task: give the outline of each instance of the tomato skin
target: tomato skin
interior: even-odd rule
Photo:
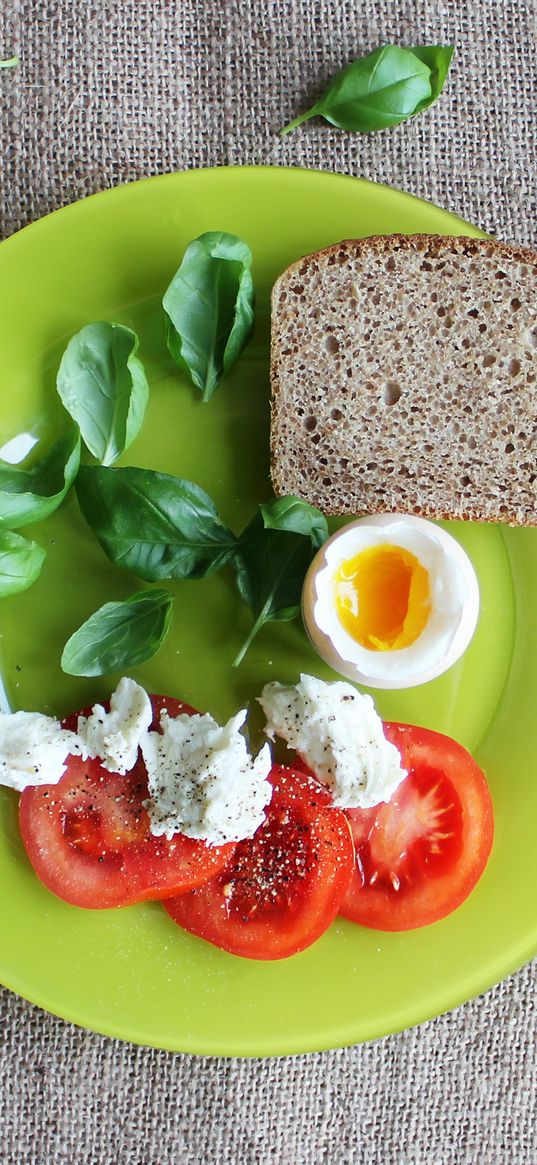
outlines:
[[[343,916],[362,925],[385,931],[400,931],[423,927],[439,920],[455,910],[469,895],[483,872],[492,848],[494,828],[492,802],[484,774],[467,750],[450,738],[424,728],[394,723],[384,724],[385,735],[399,750],[408,775],[388,802],[368,810],[346,810],[356,848],[356,863],[349,889],[341,908]]]
[[[124,776],[107,772],[96,759],[86,761],[72,756],[67,759],[67,768],[58,784],[29,787],[20,795],[19,820],[23,843],[36,874],[50,891],[72,905],[90,909],[117,907],[151,899],[162,899],[190,889],[211,877],[231,856],[235,844],[215,847],[177,833],[170,841],[150,833],[148,814],[142,803],[148,796],[146,767],[140,757],[132,770]],[[151,696],[154,715],[152,728],[158,731],[160,711],[165,708],[171,716],[195,712],[193,708],[170,697]],[[63,726],[76,731],[78,715],[88,715],[91,708],[65,718]]]
[[[348,823],[343,813],[332,807],[330,794],[310,777],[284,766],[274,765],[269,777],[274,789],[266,819],[252,839],[239,842],[231,859],[223,869],[201,887],[163,904],[175,923],[194,934],[235,955],[260,960],[272,960],[291,956],[315,942],[336,917],[350,881],[354,866],[354,850]]]

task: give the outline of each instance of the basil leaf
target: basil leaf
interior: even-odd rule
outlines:
[[[20,63],[20,59],[17,54],[11,57],[11,58],[0,60],[0,68],[10,68],[16,66]]]
[[[344,130],[367,132],[376,131],[396,125],[430,105],[437,97],[443,85],[453,50],[446,46],[420,46],[416,51],[392,45],[388,45],[352,62],[333,78],[322,96],[308,111],[296,118],[279,132],[283,136],[304,122],[315,116],[321,116],[332,124]]]
[[[83,327],[69,342],[62,357],[57,376],[57,389],[64,406],[79,426],[83,440],[94,457],[105,465],[111,465],[130,446],[140,430],[148,398],[149,390],[142,362],[136,357],[138,338],[132,330],[120,324],[105,322],[96,322]]]
[[[254,623],[234,662],[234,667],[240,663],[258,632],[265,622],[275,620],[282,621],[291,620],[300,612],[302,590],[305,574],[317,549],[328,533],[325,519],[318,511],[294,497],[262,505],[242,535],[239,549],[235,558],[236,580],[239,592],[253,613]]]
[[[145,580],[199,578],[212,574],[233,557],[237,546],[237,538],[223,523],[213,503],[206,493],[193,483],[167,474],[132,467],[117,469],[82,466],[77,483],[77,495],[82,512],[109,558]]]
[[[67,434],[55,443],[45,456],[30,469],[23,469],[0,462],[0,526],[15,528],[46,518],[60,505],[77,475],[80,462],[80,435],[77,427],[73,426]]]
[[[228,373],[252,334],[254,297],[251,270],[252,257],[248,246],[237,236],[221,232],[208,232],[191,242],[187,248],[181,264],[163,298],[168,349],[178,365],[188,372],[194,385],[201,391],[203,401],[207,401],[224,375]]]
[[[81,676],[96,676],[132,667],[151,657],[161,645],[169,629],[173,602],[172,596],[166,590],[146,590],[135,594],[125,600],[107,603],[90,616],[67,641],[61,657],[61,668],[67,674]]]
[[[0,529],[0,597],[5,597],[27,589],[39,576],[46,553],[38,544],[10,531]]]
[[[260,505],[260,510],[265,528],[290,532],[300,534],[310,538],[313,548],[318,549],[327,539],[329,534],[327,521],[322,513],[307,503],[296,497],[289,495]]]
[[[420,112],[434,102],[440,94],[444,86],[454,52],[454,46],[431,45],[433,46],[413,46],[411,52],[430,68],[431,97],[420,103],[415,112]]]

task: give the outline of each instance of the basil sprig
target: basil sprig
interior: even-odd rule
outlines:
[[[300,613],[302,588],[306,572],[314,555],[329,535],[326,520],[320,512],[296,498],[290,497],[263,504],[243,533],[235,560],[236,580],[239,593],[252,612],[254,619],[253,625],[234,662],[234,667],[240,663],[261,627],[268,621],[289,621]]]
[[[45,550],[36,543],[8,530],[0,529],[0,597],[6,597],[27,589],[39,576],[46,554]]]
[[[132,330],[121,324],[104,321],[86,325],[70,340],[62,357],[57,376],[57,389],[64,406],[78,425],[85,444],[96,459],[105,465],[111,465],[132,443],[141,428],[149,393],[149,389],[142,362],[137,358],[138,338]]]
[[[307,111],[294,119],[280,131],[282,137],[312,117],[319,116],[342,130],[364,132],[378,131],[398,124],[428,107],[439,95],[443,87],[454,50],[451,46],[433,45],[410,48],[389,45],[379,48],[366,56],[353,61],[334,77],[318,101]]]
[[[30,469],[23,469],[0,462],[0,526],[14,529],[46,518],[60,505],[77,475],[80,461],[80,436],[78,427],[73,426],[68,433],[54,444],[44,457]]]
[[[197,579],[210,576],[227,564],[233,565],[238,592],[253,612],[254,624],[235,661],[240,663],[258,631],[267,621],[292,619],[299,613],[304,576],[314,554],[328,536],[327,521],[320,512],[298,498],[286,497],[263,503],[242,534],[238,537],[223,523],[213,502],[200,487],[189,481],[158,472],[136,468],[113,468],[81,466],[76,487],[81,510],[105,552],[112,561],[148,581],[171,579]]]
[[[254,297],[251,270],[252,256],[247,244],[235,235],[223,232],[207,232],[191,242],[187,248],[182,261],[163,298],[168,349],[176,363],[188,372],[194,385],[201,391],[203,401],[208,401],[222,377],[228,373],[252,334]]]
[[[151,657],[161,645],[169,629],[172,611],[173,598],[166,590],[150,589],[136,593],[125,600],[106,603],[95,612],[74,632],[65,645],[61,659],[62,670],[68,674],[79,676],[97,676],[133,667]]]
[[[234,556],[237,545],[237,538],[223,523],[214,504],[206,493],[194,483],[160,472],[131,467],[114,469],[92,466],[81,466],[76,488],[81,510],[108,557],[147,581],[206,577],[219,569]]]

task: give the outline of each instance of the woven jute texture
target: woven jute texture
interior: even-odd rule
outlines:
[[[191,167],[248,163],[305,166],[354,174],[390,184],[439,203],[506,240],[537,244],[535,215],[536,111],[535,8],[522,0],[446,0],[442,3],[382,0],[230,0],[226,2],[143,0],[3,0],[0,13],[0,56],[21,53],[20,68],[0,73],[0,233],[7,235],[45,213],[98,190],[148,175]],[[273,1162],[309,1165],[537,1165],[535,972],[527,967],[483,997],[411,1031],[364,1046],[314,1055],[259,1061],[201,1059],[138,1048],[77,1029],[4,992],[0,993],[0,1161],[17,1165],[124,1165],[228,1165]],[[441,42],[458,46],[450,77],[442,98],[425,114],[387,133],[365,136],[350,135],[313,121],[280,143],[276,130],[315,98],[330,75],[350,59],[382,43]]]

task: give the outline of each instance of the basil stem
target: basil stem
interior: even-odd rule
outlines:
[[[63,501],[78,472],[80,460],[80,436],[78,427],[73,426],[68,433],[54,444],[44,457],[29,470],[7,465],[4,461],[0,465],[0,525],[13,529],[48,517]]]
[[[136,356],[138,338],[132,330],[120,324],[105,322],[97,322],[85,326],[70,340],[62,357],[57,376],[57,389],[64,406],[79,426],[83,440],[94,457],[105,465],[111,465],[129,447],[139,431],[143,421],[149,390],[143,365]]]
[[[40,573],[46,553],[38,544],[8,530],[0,529],[0,597],[5,597],[25,590],[36,580]]]
[[[195,484],[167,474],[131,467],[114,469],[92,466],[82,466],[77,483],[77,497],[83,514],[109,558],[147,581],[206,577],[219,569],[234,556],[237,545],[237,538],[223,523],[213,503],[206,493]]]
[[[334,77],[321,97],[309,110],[297,117],[279,132],[282,137],[314,116],[320,116],[338,128],[351,131],[366,132],[378,131],[396,125],[424,109],[434,101],[442,89],[454,49],[449,46],[419,46],[414,50],[391,45],[379,48],[366,56],[352,62]]]
[[[173,598],[167,591],[154,589],[138,592],[123,601],[109,602],[98,609],[74,632],[65,645],[61,659],[62,670],[68,674],[79,676],[93,676],[107,674],[135,666],[152,656],[161,645],[169,629],[172,611]]]
[[[189,244],[182,261],[163,298],[168,348],[175,362],[188,373],[194,385],[201,391],[203,401],[208,401],[222,377],[228,373],[250,338],[253,327],[253,285],[251,273],[252,256],[248,246],[237,236],[221,232],[207,232]]]

